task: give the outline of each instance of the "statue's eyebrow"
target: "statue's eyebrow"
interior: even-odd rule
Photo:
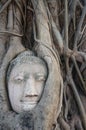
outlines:
[[[45,79],[47,75],[46,74],[42,72],[43,73],[39,72],[41,73],[36,73],[36,76],[40,76],[38,77],[43,76]]]
[[[16,74],[13,76],[11,77],[15,78],[20,76],[23,77],[23,73],[20,73]],[[22,74],[22,75],[21,76],[21,74]]]

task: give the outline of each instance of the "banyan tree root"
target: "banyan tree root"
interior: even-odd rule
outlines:
[[[43,0],[36,0],[38,1],[32,0],[32,3],[34,8],[36,19],[36,25],[37,30],[35,35],[36,37],[35,39],[36,41],[34,49],[38,56],[44,59],[48,66],[49,75],[44,89],[43,95],[41,100],[38,104],[34,111],[34,129],[37,130],[43,129],[44,130],[51,130],[56,124],[58,116],[61,110],[62,102],[62,93],[63,87],[61,75],[59,63],[58,57],[57,56],[53,49],[53,45],[50,34],[49,29],[48,23],[48,19],[45,6]]]
[[[8,47],[4,54],[4,59],[3,57],[2,63],[0,69],[0,96],[1,94],[0,98],[1,97],[0,101],[1,99],[0,103],[1,101],[0,109],[6,111],[10,108],[7,106],[9,106],[7,98],[6,89],[5,79],[6,73],[7,68],[10,61],[20,52],[24,51],[25,49],[21,43],[21,37],[17,37],[13,35],[9,35],[9,39],[8,43],[4,43],[9,45],[8,46]],[[5,20],[6,23],[7,21],[7,26],[2,30],[1,30],[3,33],[3,30],[8,30],[8,32],[10,31],[14,31],[20,33],[21,30],[20,29],[19,24],[18,26],[17,21],[15,17],[13,17],[13,7],[12,9],[13,4],[10,4],[8,8],[8,21]],[[18,17],[21,22],[21,14],[17,6],[15,6],[15,9],[16,17]],[[1,25],[2,23],[2,22],[0,23]]]
[[[65,85],[70,85],[71,89],[70,91],[74,91],[73,92],[74,99],[71,99],[76,101],[77,102],[73,105],[77,106],[78,105],[77,111],[74,113],[74,119],[68,119],[67,115],[66,118],[64,115],[68,113],[70,114],[69,111],[71,111],[72,108],[67,109],[69,107],[71,103],[70,100],[68,100],[68,95],[67,98],[68,101],[67,101],[65,105],[64,104],[65,97],[64,99],[63,97],[63,112],[62,116],[59,121],[60,125],[61,125],[61,129],[86,129],[86,114],[85,105],[83,105],[83,100],[81,100],[80,95],[82,95],[82,93],[86,95],[85,79],[80,70],[80,63],[82,67],[83,62],[85,65],[86,59],[85,49],[84,47],[84,51],[80,49],[79,49],[85,41],[86,40],[85,37],[86,30],[85,29],[86,13],[85,8],[86,10],[86,1],[73,1],[75,0],[71,1],[73,2],[65,0],[65,2],[60,4],[65,5],[65,9],[61,12],[65,17],[65,26],[60,26],[63,27],[61,30],[65,27],[65,38],[63,34],[63,40],[65,40],[65,42],[63,46],[63,51],[61,51],[62,50],[60,44],[58,44],[59,48],[60,48],[61,54],[61,56],[63,52],[63,57],[65,54],[65,59],[64,63],[66,64],[66,70],[65,77],[69,77],[66,79],[69,81],[65,81],[65,82],[69,82]],[[70,34],[69,32],[73,33],[72,40],[70,40]],[[75,73],[77,73],[78,77],[77,79],[75,81]],[[81,10],[80,14],[76,13],[80,11],[79,9],[77,12],[77,8],[81,9]],[[78,16],[81,19],[79,20],[77,19],[77,14],[82,16]],[[73,24],[74,30],[72,29],[71,28],[70,24]],[[86,68],[84,64],[84,72]],[[84,100],[86,100],[86,96],[84,96]],[[52,23],[50,19],[50,21],[50,26]],[[54,29],[56,29],[56,26],[54,26]],[[64,91],[65,94],[68,92]],[[56,37],[58,35],[55,35],[55,39]],[[76,81],[78,78],[78,81],[76,83]],[[77,112],[79,109],[79,113],[77,113]],[[78,24],[77,20],[78,21],[80,22]],[[51,0],[51,4],[53,3]],[[67,6],[68,4],[69,6],[69,7]],[[52,17],[49,18],[52,19]],[[74,42],[71,41],[74,40]],[[64,107],[66,105],[65,109]],[[73,32],[70,31],[72,30]],[[72,59],[72,64],[71,62]],[[79,80],[79,83],[77,83],[78,82]],[[81,90],[82,92],[79,91]],[[65,11],[65,15],[64,13]],[[64,32],[63,30],[62,32]],[[71,70],[71,74],[70,72]],[[69,78],[70,80],[68,80]],[[76,116],[76,112],[77,114]],[[77,26],[76,24],[77,23]],[[69,96],[70,98],[70,95]],[[78,118],[75,118],[76,117]],[[70,121],[71,120],[73,121]]]

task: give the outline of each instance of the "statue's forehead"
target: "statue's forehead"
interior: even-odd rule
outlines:
[[[28,63],[28,66],[30,63],[30,65],[34,64],[32,65],[42,65],[46,70],[47,73],[47,66],[44,60],[36,56],[32,53],[32,54],[27,51],[24,52],[18,55],[15,59],[11,61],[7,72],[7,79],[9,79],[9,74],[10,76],[11,72],[16,65],[20,65],[23,64]]]
[[[26,63],[22,63],[21,65],[17,64],[16,65],[12,70],[10,76],[15,76],[13,77],[18,76],[32,75],[36,76],[37,75],[42,75],[46,76],[47,74],[47,68],[43,65],[38,63],[34,64],[29,64],[28,62]]]

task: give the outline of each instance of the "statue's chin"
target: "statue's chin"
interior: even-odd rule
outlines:
[[[29,102],[23,102],[21,105],[21,103],[17,105],[13,105],[12,107],[13,109],[16,113],[20,113],[24,111],[29,111],[33,109],[37,104],[37,102],[31,102],[33,103]]]
[[[28,111],[33,109],[37,104],[36,102],[32,103],[26,103],[28,102],[22,104],[22,110],[24,111]]]

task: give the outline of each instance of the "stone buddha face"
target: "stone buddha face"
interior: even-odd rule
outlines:
[[[47,69],[46,65],[43,60],[40,60],[42,59],[35,57],[37,56],[23,56],[23,59],[22,57],[21,59],[22,55],[19,60],[19,56],[15,61],[13,61],[10,66],[13,66],[8,70],[10,70],[8,76],[8,93],[10,101],[12,107],[15,112],[19,113],[23,111],[28,111],[33,109],[37,104],[41,97],[47,76]],[[13,64],[14,62],[14,65],[11,65]]]

